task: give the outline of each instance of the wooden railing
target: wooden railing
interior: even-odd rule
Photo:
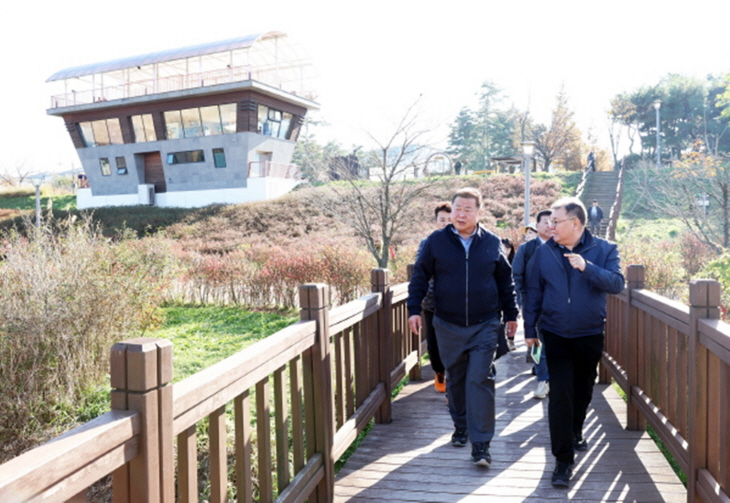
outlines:
[[[604,382],[614,379],[628,396],[627,428],[631,430],[644,429],[647,423],[655,430],[688,479],[688,502],[727,502],[730,491],[730,362],[730,325],[720,321],[720,285],[714,280],[692,280],[689,285],[690,307],[644,290],[644,266],[632,266],[627,268],[627,287],[621,295],[609,296],[605,347],[600,378]]]
[[[0,466],[0,502],[86,502],[86,488],[111,473],[114,502],[195,502],[200,498],[198,435],[207,437],[209,502],[226,502],[230,487],[235,486],[238,501],[282,501],[333,501],[334,464],[371,419],[385,423],[391,422],[391,390],[406,374],[420,378],[420,359],[424,343],[408,331],[406,306],[407,283],[390,286],[388,270],[377,269],[372,272],[372,293],[330,310],[327,285],[305,285],[300,288],[301,320],[248,348],[174,385],[172,381],[172,344],[163,339],[135,339],[114,345],[111,351],[112,411]],[[227,419],[231,418],[233,435],[229,440]],[[233,457],[233,476],[229,476],[229,457]]]

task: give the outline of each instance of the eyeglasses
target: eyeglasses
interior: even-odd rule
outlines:
[[[567,218],[562,220],[550,219],[548,221],[549,226],[555,227],[560,223],[571,220],[575,220],[575,217],[571,218]]]

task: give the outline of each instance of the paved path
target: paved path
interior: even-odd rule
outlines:
[[[554,489],[549,481],[554,462],[550,450],[547,417],[547,401],[531,398],[536,383],[525,360],[525,345],[497,361],[497,435],[491,443],[492,465],[488,470],[474,466],[470,460],[470,446],[456,449],[449,444],[453,428],[443,395],[435,393],[430,366],[423,369],[424,381],[411,383],[402,390],[393,405],[393,422],[387,425],[377,424],[338,474],[335,491],[336,501],[367,502],[524,502],[686,502],[685,489],[646,432],[625,431],[625,404],[613,387],[597,384],[584,429],[590,450],[577,456],[574,478],[568,490]]]

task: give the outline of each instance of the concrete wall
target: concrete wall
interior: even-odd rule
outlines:
[[[294,148],[296,142],[264,136],[254,133],[247,132],[212,136],[87,148],[77,150],[94,196],[128,195],[137,194],[139,184],[145,184],[142,153],[160,152],[168,192],[241,188],[246,188],[249,162],[258,160],[257,153],[270,153],[270,161],[280,163],[290,163]],[[204,150],[205,162],[169,165],[167,162],[168,153],[187,151]],[[215,168],[212,150],[215,148],[223,148],[226,160],[226,168]],[[126,175],[117,175],[115,157],[125,156],[128,171]],[[111,167],[111,176],[102,176],[99,161],[102,157],[109,159]]]

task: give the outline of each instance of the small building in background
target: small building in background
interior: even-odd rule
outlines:
[[[275,198],[291,190],[300,180],[299,168],[290,162],[306,112],[318,108],[311,86],[314,70],[303,52],[282,32],[268,32],[224,41],[165,51],[61,70],[47,80],[56,87],[47,114],[62,117],[80,159],[87,186],[77,189],[78,208],[147,204],[163,207],[197,207],[218,203],[226,204]]]

